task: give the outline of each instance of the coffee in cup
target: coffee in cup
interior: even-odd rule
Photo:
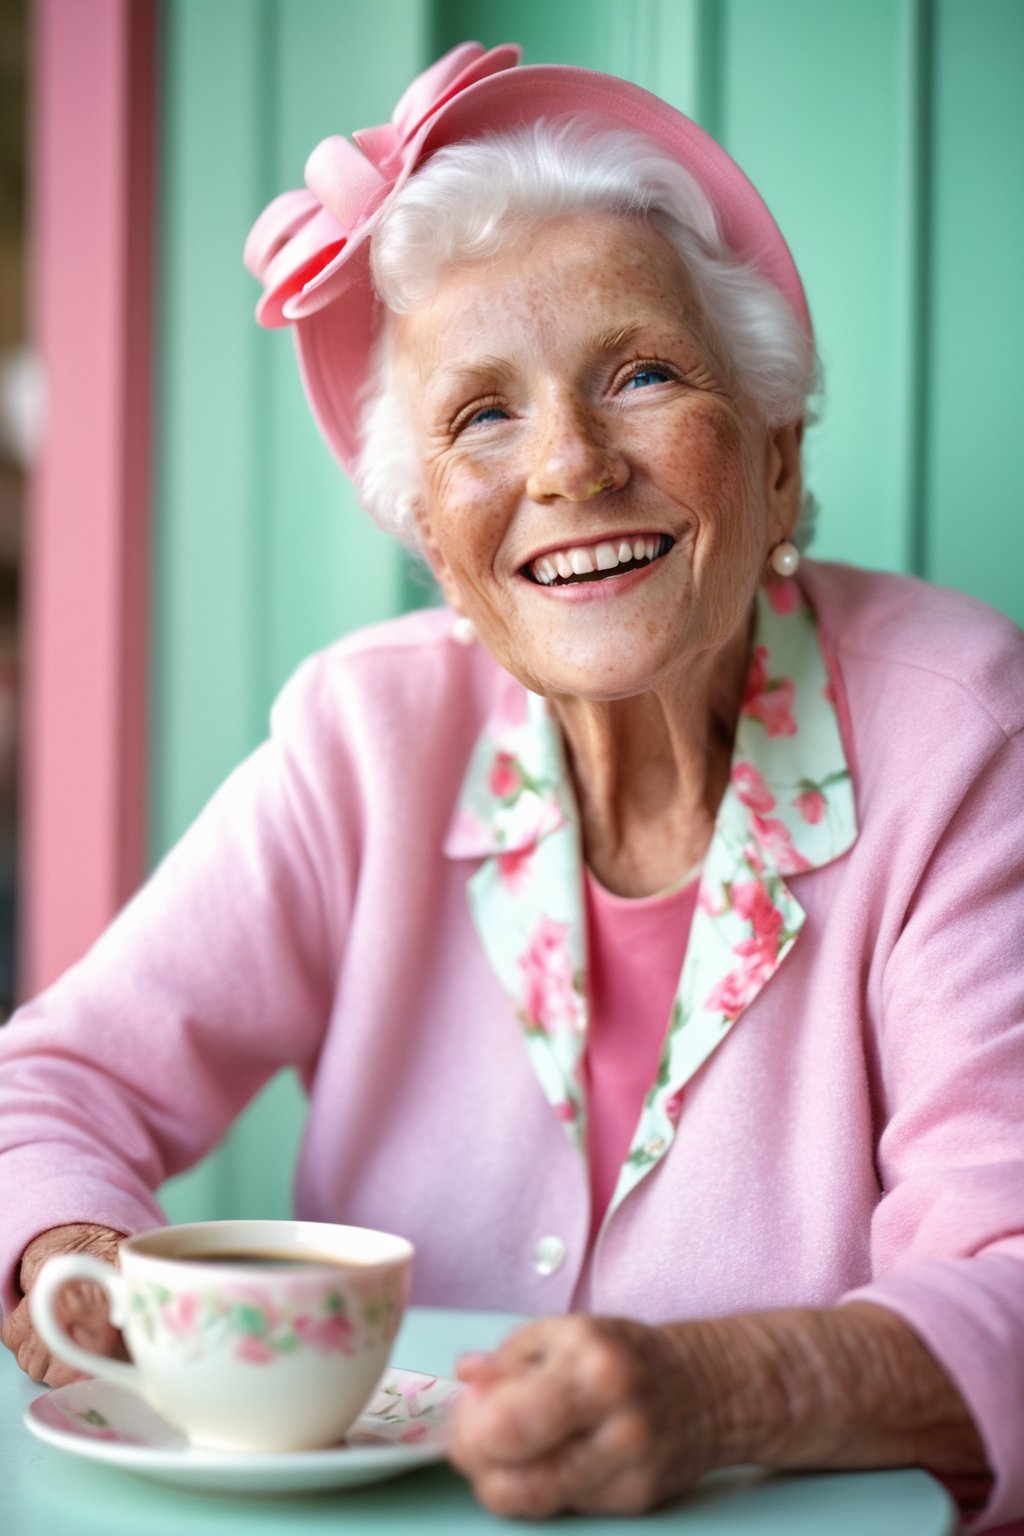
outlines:
[[[155,1230],[122,1241],[118,1269],[85,1253],[59,1256],[45,1263],[30,1294],[31,1317],[39,1334],[56,1356],[82,1371],[117,1382],[135,1392],[198,1445],[252,1451],[293,1451],[331,1445],[340,1439],[369,1400],[385,1368],[408,1301],[413,1248],[404,1238],[369,1229],[321,1223],[244,1220],[188,1224]],[[109,1298],[112,1322],[122,1330],[131,1363],[97,1355],[76,1345],[57,1320],[56,1303],[60,1288],[70,1280],[95,1281]]]

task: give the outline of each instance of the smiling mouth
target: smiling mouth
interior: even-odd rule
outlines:
[[[675,541],[667,535],[650,535],[629,539],[625,538],[584,546],[570,546],[539,557],[522,568],[521,574],[536,584],[551,587],[598,581],[648,566],[668,553]]]

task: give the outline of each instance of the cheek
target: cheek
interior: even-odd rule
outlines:
[[[761,527],[759,463],[750,432],[732,413],[715,409],[682,435],[672,451],[671,471],[686,488],[686,496],[695,516],[697,531],[695,558],[714,552],[719,559],[724,548],[736,553],[761,547]]]
[[[467,465],[452,465],[429,483],[425,524],[435,556],[466,599],[483,589],[495,572],[509,520],[507,488],[499,477]]]

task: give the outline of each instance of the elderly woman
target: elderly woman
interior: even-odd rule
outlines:
[[[271,1072],[292,1062],[307,1082],[311,1110],[296,1183],[301,1215],[391,1227],[418,1244],[417,1300],[543,1314],[490,1357],[468,1359],[451,1452],[486,1504],[505,1513],[644,1510],[727,1463],[793,1468],[922,1465],[945,1479],[988,1526],[1024,1514],[1024,1181],[1020,1150],[1024,799],[1024,643],[1015,627],[974,603],[915,582],[800,561],[802,423],[815,372],[810,321],[796,268],[770,214],[736,166],[693,123],[635,86],[572,68],[516,68],[517,50],[463,46],[414,83],[388,125],[319,146],[307,167],[308,190],[278,198],[252,231],[247,259],[264,284],[263,323],[294,324],[304,383],[319,424],[376,518],[426,555],[449,604],[347,639],[301,668],[276,705],[270,739],[236,774],[91,954],[2,1033],[4,1338],[36,1377],[62,1379],[31,1332],[23,1296],[48,1252],[96,1247],[162,1219],[151,1191],[206,1151]],[[115,1342],[81,1297],[81,1331]]]

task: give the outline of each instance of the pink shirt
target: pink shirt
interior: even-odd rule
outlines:
[[[214,1145],[246,1102],[280,1066],[296,1065],[309,1091],[310,1115],[297,1173],[296,1208],[303,1218],[384,1226],[414,1239],[417,1301],[538,1313],[567,1310],[587,1263],[591,1200],[586,1163],[534,1066],[539,1025],[511,1000],[467,908],[467,886],[492,864],[494,889],[523,879],[522,861],[461,853],[451,831],[469,758],[507,691],[507,679],[482,649],[453,643],[450,614],[431,611],[350,638],[306,663],[276,703],[269,740],[242,766],[84,961],[0,1031],[0,1276],[4,1306],[14,1304],[17,1259],[33,1235],[60,1222],[91,1221],[133,1232],[161,1220],[157,1187]],[[772,1306],[828,1306],[861,1295],[904,1316],[950,1373],[976,1418],[997,1481],[985,1522],[1024,1517],[1024,636],[983,606],[913,581],[808,562],[800,580],[815,603],[860,829],[841,857],[784,878],[804,917],[799,935],[689,1082],[674,1135],[651,1149],[652,1168],[606,1221],[588,1267],[591,1306],[652,1321]],[[771,913],[748,907],[752,940],[737,974],[744,986],[764,947],[779,947]],[[822,790],[796,782],[773,796],[790,817],[826,815]],[[766,732],[786,729],[784,689],[750,690]],[[738,780],[763,848],[780,816],[756,811],[760,789],[749,772]],[[569,1009],[571,976],[545,971],[546,1003]]]
[[[607,890],[586,870],[587,923],[591,1012],[587,1039],[585,1084],[589,1114],[587,1144],[591,1189],[591,1243],[595,1239],[611,1198],[646,1094],[657,1073],[697,896],[696,879],[670,893],[637,899],[619,897]]]

